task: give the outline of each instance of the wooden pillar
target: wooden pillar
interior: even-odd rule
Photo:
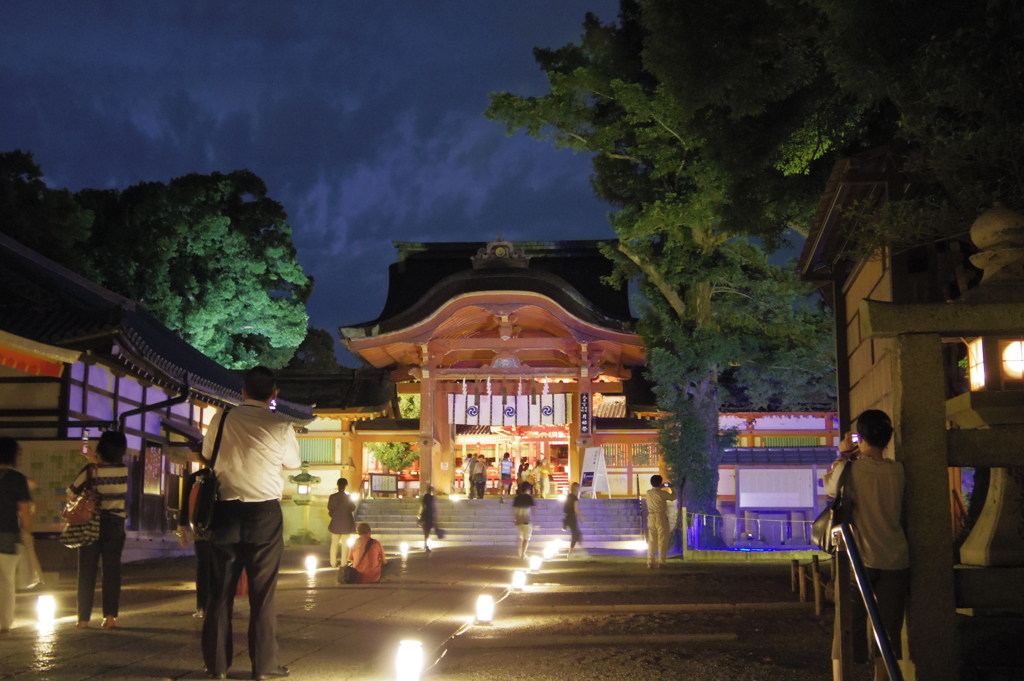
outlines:
[[[906,681],[953,681],[959,678],[959,646],[956,613],[951,524],[948,483],[948,461],[945,419],[945,372],[943,367],[941,337],[935,333],[896,336],[893,353],[895,450],[897,459],[903,464],[906,476],[905,519],[910,558],[910,592],[907,610],[904,658],[901,663]]]
[[[453,434],[454,427],[451,422],[448,411],[448,384],[441,382],[437,382],[434,389],[435,395],[434,423],[435,443],[434,455],[432,459],[433,470],[431,479],[435,494],[451,494],[453,490],[454,471]]]
[[[581,343],[579,358],[579,374],[575,399],[576,404],[573,405],[574,417],[570,425],[570,445],[569,449],[570,469],[570,483],[580,481],[582,464],[585,449],[594,445],[592,394],[592,380],[587,343]]]
[[[341,461],[343,476],[348,472],[349,486],[354,491],[359,489],[363,473],[362,445],[353,432],[354,421],[345,421],[342,426],[341,441]]]
[[[420,491],[428,484],[433,484],[435,450],[439,450],[435,430],[437,401],[435,393],[436,381],[430,374],[429,366],[424,356],[421,383],[421,403],[420,430],[418,439],[419,459]]]

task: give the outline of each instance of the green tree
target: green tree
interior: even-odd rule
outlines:
[[[72,194],[66,190],[52,189],[45,184],[41,168],[35,163],[31,153],[16,150],[0,154],[0,231],[13,239],[63,265],[81,271],[82,267],[81,249],[89,237],[94,216],[76,203]]]
[[[335,353],[334,339],[328,331],[320,329],[309,327],[306,337],[299,346],[286,368],[292,370],[319,373],[336,373],[341,370],[341,366],[337,360]]]
[[[250,171],[242,170],[227,174],[187,175],[165,183],[153,182],[137,184],[124,190],[83,190],[77,200],[97,215],[90,242],[91,257],[100,284],[142,303],[163,322],[199,350],[229,368],[244,369],[261,363],[276,369],[285,366],[307,334],[308,317],[304,305],[313,287],[297,261],[283,206],[268,197],[264,182]]]
[[[373,453],[377,461],[392,471],[401,471],[408,467],[419,458],[419,449],[413,449],[409,443],[389,442],[371,442],[366,445]],[[401,395],[398,399],[399,417],[405,419],[420,418],[420,395]]]
[[[662,431],[662,447],[674,479],[687,478],[687,507],[714,514],[719,456],[718,415],[724,391],[720,379],[728,376],[734,383],[731,397],[744,399],[754,408],[799,408],[803,397],[833,396],[829,313],[809,299],[811,292],[789,269],[772,265],[754,238],[771,248],[779,243],[786,228],[804,225],[819,191],[814,182],[830,164],[829,156],[859,125],[866,112],[852,110],[811,53],[805,35],[781,35],[771,27],[785,24],[796,11],[765,2],[639,3],[623,1],[618,24],[606,25],[588,14],[580,42],[556,50],[536,49],[534,55],[548,76],[549,92],[539,98],[495,93],[486,115],[505,124],[510,135],[519,130],[560,147],[593,154],[595,192],[617,209],[609,218],[619,237],[618,248],[605,251],[618,264],[613,284],[637,279],[643,299],[640,330],[649,349],[650,369],[659,403],[669,414]],[[716,59],[717,83],[701,85],[708,47],[735,39],[735,12],[756,5],[745,21],[757,22],[758,41],[739,45]],[[681,28],[697,45],[681,52],[668,49]],[[681,4],[692,11],[683,17],[675,12]]]

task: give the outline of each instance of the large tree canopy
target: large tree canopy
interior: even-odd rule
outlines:
[[[244,369],[259,363],[276,368],[285,366],[307,334],[305,303],[312,290],[312,281],[299,266],[283,206],[268,197],[264,182],[250,171],[188,175],[166,183],[142,183],[123,190],[84,190],[76,194],[46,187],[41,170],[27,153],[16,151],[0,154],[0,231],[42,254],[120,294],[140,302],[196,348],[229,368]]]
[[[798,409],[832,403],[830,317],[790,269],[772,265],[754,237],[770,247],[780,242],[786,229],[806,221],[823,157],[853,126],[840,113],[846,104],[813,59],[799,51],[800,36],[782,37],[773,28],[790,14],[767,3],[756,3],[763,43],[756,51],[734,46],[713,70],[717,83],[701,82],[704,47],[665,56],[650,64],[646,51],[664,18],[645,17],[638,3],[623,2],[618,25],[605,25],[588,15],[581,41],[556,50],[536,49],[535,56],[548,75],[549,92],[540,98],[496,93],[486,115],[504,123],[510,133],[521,130],[559,146],[594,154],[594,190],[618,209],[610,218],[621,242],[606,254],[618,263],[616,284],[637,278],[643,297],[640,329],[650,350],[650,372],[660,405],[670,413],[662,432],[663,451],[675,479],[687,477],[687,506],[714,514],[719,456],[718,415],[723,398],[753,408]],[[711,45],[732,40],[738,3],[687,3],[693,15],[672,20],[686,38]],[[800,112],[819,109],[822,114],[810,121]],[[669,11],[672,3],[651,3]],[[662,78],[670,67],[675,79]],[[773,70],[783,56],[790,60]]]
[[[1024,5],[1002,0],[811,0],[801,3],[753,0],[622,0],[618,24],[605,24],[588,14],[580,42],[557,49],[535,49],[535,57],[548,76],[548,93],[538,97],[494,93],[487,116],[554,145],[593,154],[595,192],[617,209],[610,218],[622,244],[610,254],[619,264],[618,283],[637,276],[645,299],[642,326],[661,403],[672,415],[664,430],[665,453],[675,474],[692,474],[689,505],[713,511],[717,465],[716,412],[722,400],[746,399],[751,406],[794,408],[822,395],[827,339],[822,313],[801,301],[802,291],[789,272],[768,265],[758,244],[772,250],[790,228],[804,233],[830,168],[839,156],[886,143],[903,155],[904,167],[923,180],[924,190],[891,199],[883,209],[866,216],[850,243],[866,248],[911,246],[958,233],[995,200],[1024,209]]]
[[[304,306],[313,286],[299,265],[282,205],[267,197],[265,183],[251,172],[242,170],[224,174],[190,174],[165,183],[142,183],[123,190],[86,190],[78,194],[79,202],[97,215],[89,244],[99,283],[140,302],[195,347],[229,368],[248,368],[258,363],[277,368],[285,365],[306,336],[308,319]]]

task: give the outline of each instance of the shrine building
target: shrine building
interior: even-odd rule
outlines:
[[[421,483],[429,481],[441,494],[457,489],[457,463],[472,452],[499,459],[509,450],[514,459],[548,457],[564,479],[577,479],[584,448],[611,443],[643,451],[654,447],[657,428],[641,420],[653,407],[627,411],[626,384],[645,363],[645,352],[629,311],[628,294],[603,284],[601,278],[612,274],[613,263],[601,254],[599,241],[510,243],[500,238],[482,247],[477,243],[397,243],[399,261],[391,266],[387,301],[378,319],[341,328],[342,340],[352,352],[374,367],[388,369],[400,392],[419,394],[421,411],[416,435]],[[596,414],[615,414],[613,428],[599,433],[594,423]],[[651,457],[646,468],[659,469],[656,457]]]

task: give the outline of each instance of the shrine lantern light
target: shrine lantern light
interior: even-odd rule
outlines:
[[[1012,390],[1024,390],[1024,337],[1004,337],[986,336],[965,340],[967,347],[967,375],[971,391]]]

